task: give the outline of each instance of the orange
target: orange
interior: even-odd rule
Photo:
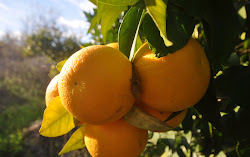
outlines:
[[[118,47],[118,43],[117,42],[113,43],[110,43],[105,46],[109,46],[118,50],[119,50]]]
[[[135,105],[145,112],[154,117],[162,121],[163,121],[170,126],[174,128],[178,127],[180,124],[184,119],[187,113],[187,109],[182,111],[182,112],[177,115],[171,119],[169,120],[168,121],[169,116],[174,112],[168,112],[164,111],[166,112],[159,111],[157,110],[137,102]]]
[[[188,108],[192,106],[198,102],[202,98],[206,91],[208,87],[210,78],[210,68],[208,60],[204,51],[201,46],[195,39],[191,38],[187,44],[181,49],[173,53],[163,57],[157,58],[154,54],[150,49],[147,43],[143,44],[139,49],[133,61],[134,66],[139,78],[140,92],[140,100],[144,104],[149,106],[160,111],[164,111],[173,112],[183,110]]]
[[[59,96],[58,87],[58,82],[59,74],[57,75],[52,79],[47,87],[45,95],[45,97],[46,106],[47,108],[49,104],[55,97]]]
[[[105,125],[94,125],[86,124],[85,136],[84,137],[85,143],[88,150],[92,156],[93,157],[138,157],[144,150],[146,146],[148,138],[148,131],[134,127],[122,119],[119,120]]]
[[[110,47],[102,45],[95,45],[84,48],[73,54],[65,63],[60,73],[60,78],[58,84],[60,97],[65,108],[77,119],[82,122],[93,124],[99,124],[99,125],[115,121],[119,119],[129,111],[133,104],[135,99],[131,92],[132,66],[131,62],[129,62],[128,58],[119,51]]]

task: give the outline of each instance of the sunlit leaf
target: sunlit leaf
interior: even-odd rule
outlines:
[[[133,5],[140,0],[98,0],[98,2],[100,2],[114,6],[124,6]]]
[[[146,7],[150,15],[154,21],[156,25],[160,31],[161,36],[163,39],[166,46],[170,46],[174,44],[173,43],[167,39],[166,24],[167,14],[167,6],[163,0],[145,0]]]
[[[60,62],[56,65],[56,69],[60,72],[63,66],[67,60],[64,60]]]
[[[169,5],[168,7],[167,14],[167,34],[168,40],[169,40],[174,44],[171,46],[174,52],[182,48],[187,44],[191,37],[193,33],[195,26],[195,18],[186,14],[180,9]]]
[[[146,37],[149,45],[152,51],[159,57],[167,55],[169,51],[168,49],[171,49],[171,47],[166,47],[165,43],[164,45],[164,40],[161,38],[159,29],[157,27],[152,19],[152,17],[148,14],[146,14],[143,21],[143,30],[144,34]]]
[[[92,19],[91,22],[91,24],[88,30],[88,33],[90,33],[90,32],[96,25],[96,23],[97,25],[99,21],[97,21],[101,19],[98,19],[97,13]]]
[[[246,13],[246,9],[244,5],[238,12],[239,15],[244,19],[248,18],[247,17]]]
[[[244,46],[243,44],[244,49],[247,49],[249,47],[250,43],[250,38],[247,38],[244,42]]]
[[[194,20],[195,19],[190,16],[185,15],[180,9],[169,6],[167,11],[168,15],[167,20],[167,35],[168,39],[172,42],[173,46],[167,46],[166,42],[161,36],[162,33],[160,31],[153,19],[152,16],[146,15],[143,22],[143,31],[148,41],[150,47],[153,52],[155,53],[157,57],[160,57],[168,55],[168,54],[173,53],[182,48],[185,46],[191,37],[192,34],[195,26]]]
[[[85,125],[83,125],[74,132],[65,145],[59,153],[58,155],[61,155],[68,152],[75,150],[80,149],[85,147],[84,140]]]
[[[43,119],[42,125],[40,129],[40,134],[47,137],[55,137],[63,135],[67,133],[75,127],[74,120],[73,116],[69,114],[65,108],[63,106],[59,96],[52,100],[47,108],[45,109]]]
[[[137,51],[142,45],[143,44],[139,36],[140,35],[137,35],[135,47],[135,52],[137,52]],[[135,57],[135,54],[134,55]]]
[[[97,5],[97,0],[88,0],[91,2],[95,5]]]
[[[105,44],[106,42],[107,32],[112,28],[113,24],[117,18],[121,15],[122,11],[127,10],[127,6],[114,6],[107,3],[101,2],[103,1],[98,1],[97,19],[97,21],[101,20],[101,31],[103,36],[103,40]]]
[[[127,57],[131,59],[133,56],[135,48],[138,32],[140,24],[144,14],[144,9],[139,6],[133,6],[135,7],[131,7],[125,16],[124,15],[123,21],[119,29],[118,40],[119,46],[119,50],[124,53]],[[130,53],[132,52],[133,54]]]

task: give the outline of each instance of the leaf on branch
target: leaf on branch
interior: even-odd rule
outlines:
[[[206,40],[205,50],[208,55],[209,60],[215,74],[220,70],[221,70],[223,65],[228,61],[228,59],[233,51],[238,37],[240,32],[241,25],[238,18],[238,15],[233,5],[233,1],[223,0],[212,1],[210,0],[188,0],[190,1],[182,0],[169,0],[167,5],[173,8],[177,8],[181,9],[184,14],[191,16],[202,21],[203,27],[205,32]]]
[[[47,137],[55,137],[63,135],[67,133],[75,127],[74,120],[73,116],[69,114],[65,108],[63,106],[60,97],[58,96],[52,100],[47,108],[45,109],[43,119],[42,125],[40,129],[40,134]]]
[[[137,51],[142,45],[143,44],[141,40],[139,35],[138,34],[136,40],[135,51],[133,52],[137,52]],[[135,57],[135,54],[134,55]]]
[[[187,44],[191,37],[193,33],[195,26],[195,18],[188,15],[184,13],[182,9],[170,6],[168,6],[167,15],[167,36],[169,40],[173,43],[173,47],[172,45],[169,53],[175,52],[176,51],[182,48]]]
[[[157,56],[164,56],[168,54],[168,47],[164,44],[164,40],[161,38],[160,33],[160,32],[156,26],[154,22],[149,14],[146,14],[143,21],[143,29],[144,35],[145,35],[151,49]]]
[[[109,3],[104,3],[107,1],[103,0],[103,1],[98,0],[97,19],[94,18],[95,21],[96,19],[98,23],[101,19],[101,31],[103,36],[103,40],[105,44],[106,43],[106,39],[108,31],[112,28],[113,24],[117,18],[121,15],[122,11],[127,10],[127,5],[123,5],[115,6]]]
[[[215,127],[219,130],[221,131],[222,130],[221,121],[221,117],[218,103],[217,101],[215,89],[213,76],[211,76],[210,79],[210,83],[208,88],[205,94],[201,100],[194,106],[197,111],[208,121]]]
[[[250,152],[250,142],[249,138],[245,138],[245,139],[239,142],[236,148],[237,150],[238,156],[242,157],[246,157],[249,156]]]
[[[166,41],[162,38],[162,34],[158,27],[157,27],[156,23],[152,17],[152,16],[147,15],[144,19],[143,24],[144,35],[145,35],[148,41],[149,45],[151,49],[156,55],[158,57],[160,57],[165,56],[178,50],[184,47],[190,39],[194,29],[195,25],[195,23],[194,18],[183,13],[180,9],[170,6],[168,6],[167,15],[167,19],[165,19],[166,23],[166,28],[167,38],[172,42],[171,46],[167,46]]]
[[[157,27],[160,31],[160,34],[164,41],[165,45],[169,47],[169,46],[173,45],[173,43],[167,39],[166,24],[167,15],[166,13],[167,9],[167,5],[165,4],[163,0],[145,0],[145,2],[147,10],[155,23]]]
[[[133,5],[139,1],[140,0],[98,0],[98,2],[101,2],[109,5],[116,6],[124,6]]]
[[[61,155],[68,152],[75,150],[80,149],[85,147],[84,139],[85,125],[83,125],[74,132],[65,145],[62,149],[58,154],[59,155]]]
[[[56,69],[60,72],[63,66],[67,60],[64,60],[60,62],[56,65]]]
[[[124,17],[123,20],[122,24],[120,26],[118,36],[119,50],[132,60],[133,55],[135,50],[136,42],[136,41],[140,39],[136,38],[138,37],[138,33],[141,22],[142,17],[143,19],[144,13],[144,9],[140,5],[136,5],[136,6],[131,7]]]
[[[88,33],[90,33],[90,32],[96,25],[96,23],[97,25],[100,19],[98,19],[98,15],[97,14],[92,18],[91,23],[91,24],[88,30]]]
[[[223,94],[224,97],[230,97],[232,100],[234,104],[242,105],[242,107],[244,107],[243,105],[250,105],[249,95],[250,83],[250,68],[247,66],[233,66],[223,71],[223,74],[219,75],[215,80],[216,86],[219,93]]]

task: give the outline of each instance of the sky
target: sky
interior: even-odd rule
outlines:
[[[42,14],[43,12],[48,13],[50,9],[56,14],[56,19],[58,23],[64,25],[68,31],[73,32],[77,34],[81,34],[83,42],[88,42],[90,35],[87,35],[87,30],[90,24],[88,23],[86,18],[82,12],[85,11],[93,14],[93,8],[96,8],[92,3],[87,0],[0,0],[0,37],[6,33],[6,32],[10,32],[16,36],[20,36],[21,32],[24,28],[24,22],[27,17],[31,17],[36,14]]]

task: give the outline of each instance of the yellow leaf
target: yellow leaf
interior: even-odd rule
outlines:
[[[40,129],[40,134],[47,137],[55,137],[63,135],[67,133],[75,127],[74,120],[73,116],[69,114],[65,108],[63,106],[60,97],[58,96],[52,100],[47,108],[45,109],[44,114],[42,125]]]
[[[85,125],[83,125],[83,126],[79,128],[74,132],[65,145],[59,153],[58,155],[61,155],[68,152],[75,150],[80,149],[84,147],[85,147],[84,141],[83,137],[84,139]]]
[[[162,1],[164,0],[153,0],[155,1],[149,0],[145,0],[146,7],[150,15],[154,21],[157,27],[160,31],[160,34],[163,39],[166,46],[170,46],[174,44],[173,43],[167,39],[166,28],[166,20],[167,14],[166,16],[167,5]]]
[[[64,61],[59,62],[56,67],[56,69],[60,72],[63,66],[67,60],[62,60]]]

